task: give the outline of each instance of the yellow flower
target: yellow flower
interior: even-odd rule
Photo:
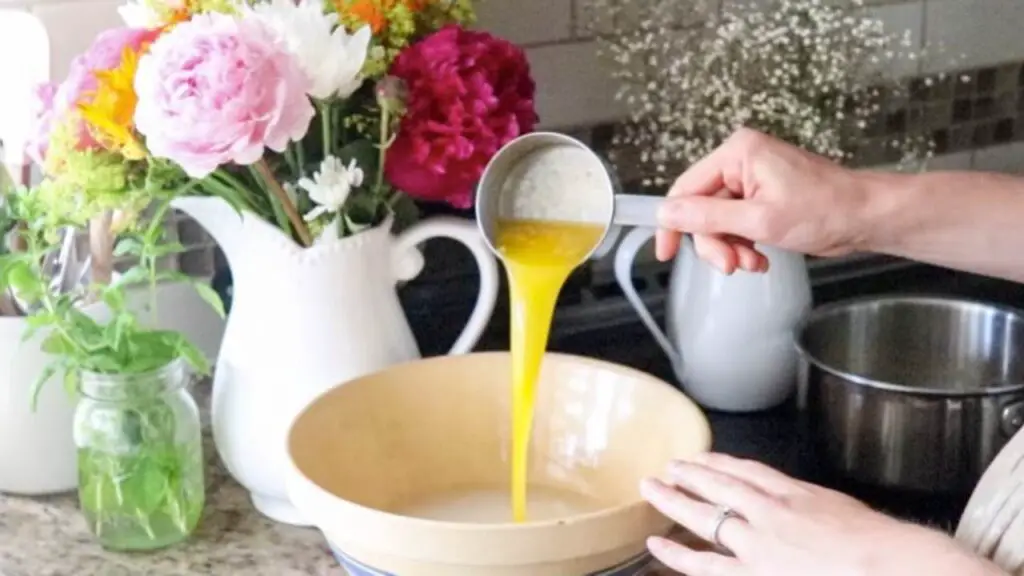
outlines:
[[[79,110],[90,131],[99,143],[108,150],[119,153],[129,160],[138,160],[146,157],[146,150],[136,135],[133,126],[133,118],[137,102],[137,98],[133,86],[139,55],[130,48],[126,48],[119,66],[114,69],[94,72],[98,88],[92,93],[91,98],[79,104]]]

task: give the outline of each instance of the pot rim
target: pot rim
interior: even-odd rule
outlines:
[[[954,303],[998,312],[1014,317],[1019,321],[1024,322],[1024,310],[1007,305],[984,302],[976,299],[951,296],[913,293],[865,296],[847,299],[826,304],[814,309],[797,324],[793,334],[794,347],[802,360],[826,373],[844,379],[847,383],[877,390],[908,395],[940,399],[945,398],[960,398],[987,397],[1024,392],[1024,381],[1012,384],[1006,384],[989,388],[982,388],[965,391],[945,390],[927,387],[917,387],[897,384],[860,375],[828,365],[805,348],[803,341],[803,336],[809,327],[825,318],[847,310],[871,304],[884,304],[912,302],[944,306]]]

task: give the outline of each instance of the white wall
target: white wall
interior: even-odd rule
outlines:
[[[593,41],[585,36],[581,26],[588,0],[482,0],[479,5],[480,26],[525,45],[538,83],[539,109],[544,126],[560,128],[575,127],[616,118],[622,111],[613,98],[614,88],[608,79],[606,71],[597,60]],[[1024,0],[869,0],[872,10],[886,21],[895,32],[910,28],[915,37],[927,43],[943,42],[950,54],[963,54],[966,66],[992,64],[1024,58],[1024,35],[1019,31],[1024,22]],[[38,16],[50,32],[52,58],[49,72],[57,79],[64,75],[71,57],[86,46],[98,31],[119,23],[116,0],[0,0],[0,7],[25,8]],[[18,54],[0,54],[0,70],[7,69],[18,58]],[[948,55],[926,63],[925,70],[947,66]],[[680,0],[681,15],[686,15],[686,0]],[[744,2],[740,0],[723,0],[727,2]],[[622,0],[640,2],[648,0]]]

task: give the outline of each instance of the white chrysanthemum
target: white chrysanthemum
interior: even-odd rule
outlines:
[[[346,98],[362,85],[361,71],[365,62],[372,34],[369,26],[364,26],[350,36],[343,26],[338,26],[338,14],[325,12],[322,0],[272,0],[258,3],[244,9],[245,16],[258,19],[277,33],[311,80],[310,96],[320,100],[325,100],[336,96]]]
[[[310,198],[317,206],[305,216],[305,221],[311,221],[324,214],[335,213],[340,210],[348,198],[352,190],[362,185],[364,177],[363,170],[358,167],[354,158],[347,167],[337,158],[329,155],[321,164],[319,171],[315,173],[313,179],[303,178],[299,180],[298,186],[308,192]]]
[[[128,27],[135,28],[155,29],[168,24],[158,11],[146,0],[128,0],[126,3],[118,7],[118,12],[122,19]],[[171,0],[165,3],[168,10],[172,10],[184,7],[184,2],[180,0]]]

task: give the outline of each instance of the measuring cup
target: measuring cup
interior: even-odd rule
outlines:
[[[551,132],[534,132],[514,139],[501,148],[489,162],[478,184],[476,202],[476,219],[486,243],[501,258],[496,246],[498,220],[540,220],[597,224],[605,228],[601,238],[581,262],[588,260],[602,244],[613,226],[657,227],[656,213],[663,198],[643,195],[616,194],[612,178],[602,159],[583,143],[567,135]]]

